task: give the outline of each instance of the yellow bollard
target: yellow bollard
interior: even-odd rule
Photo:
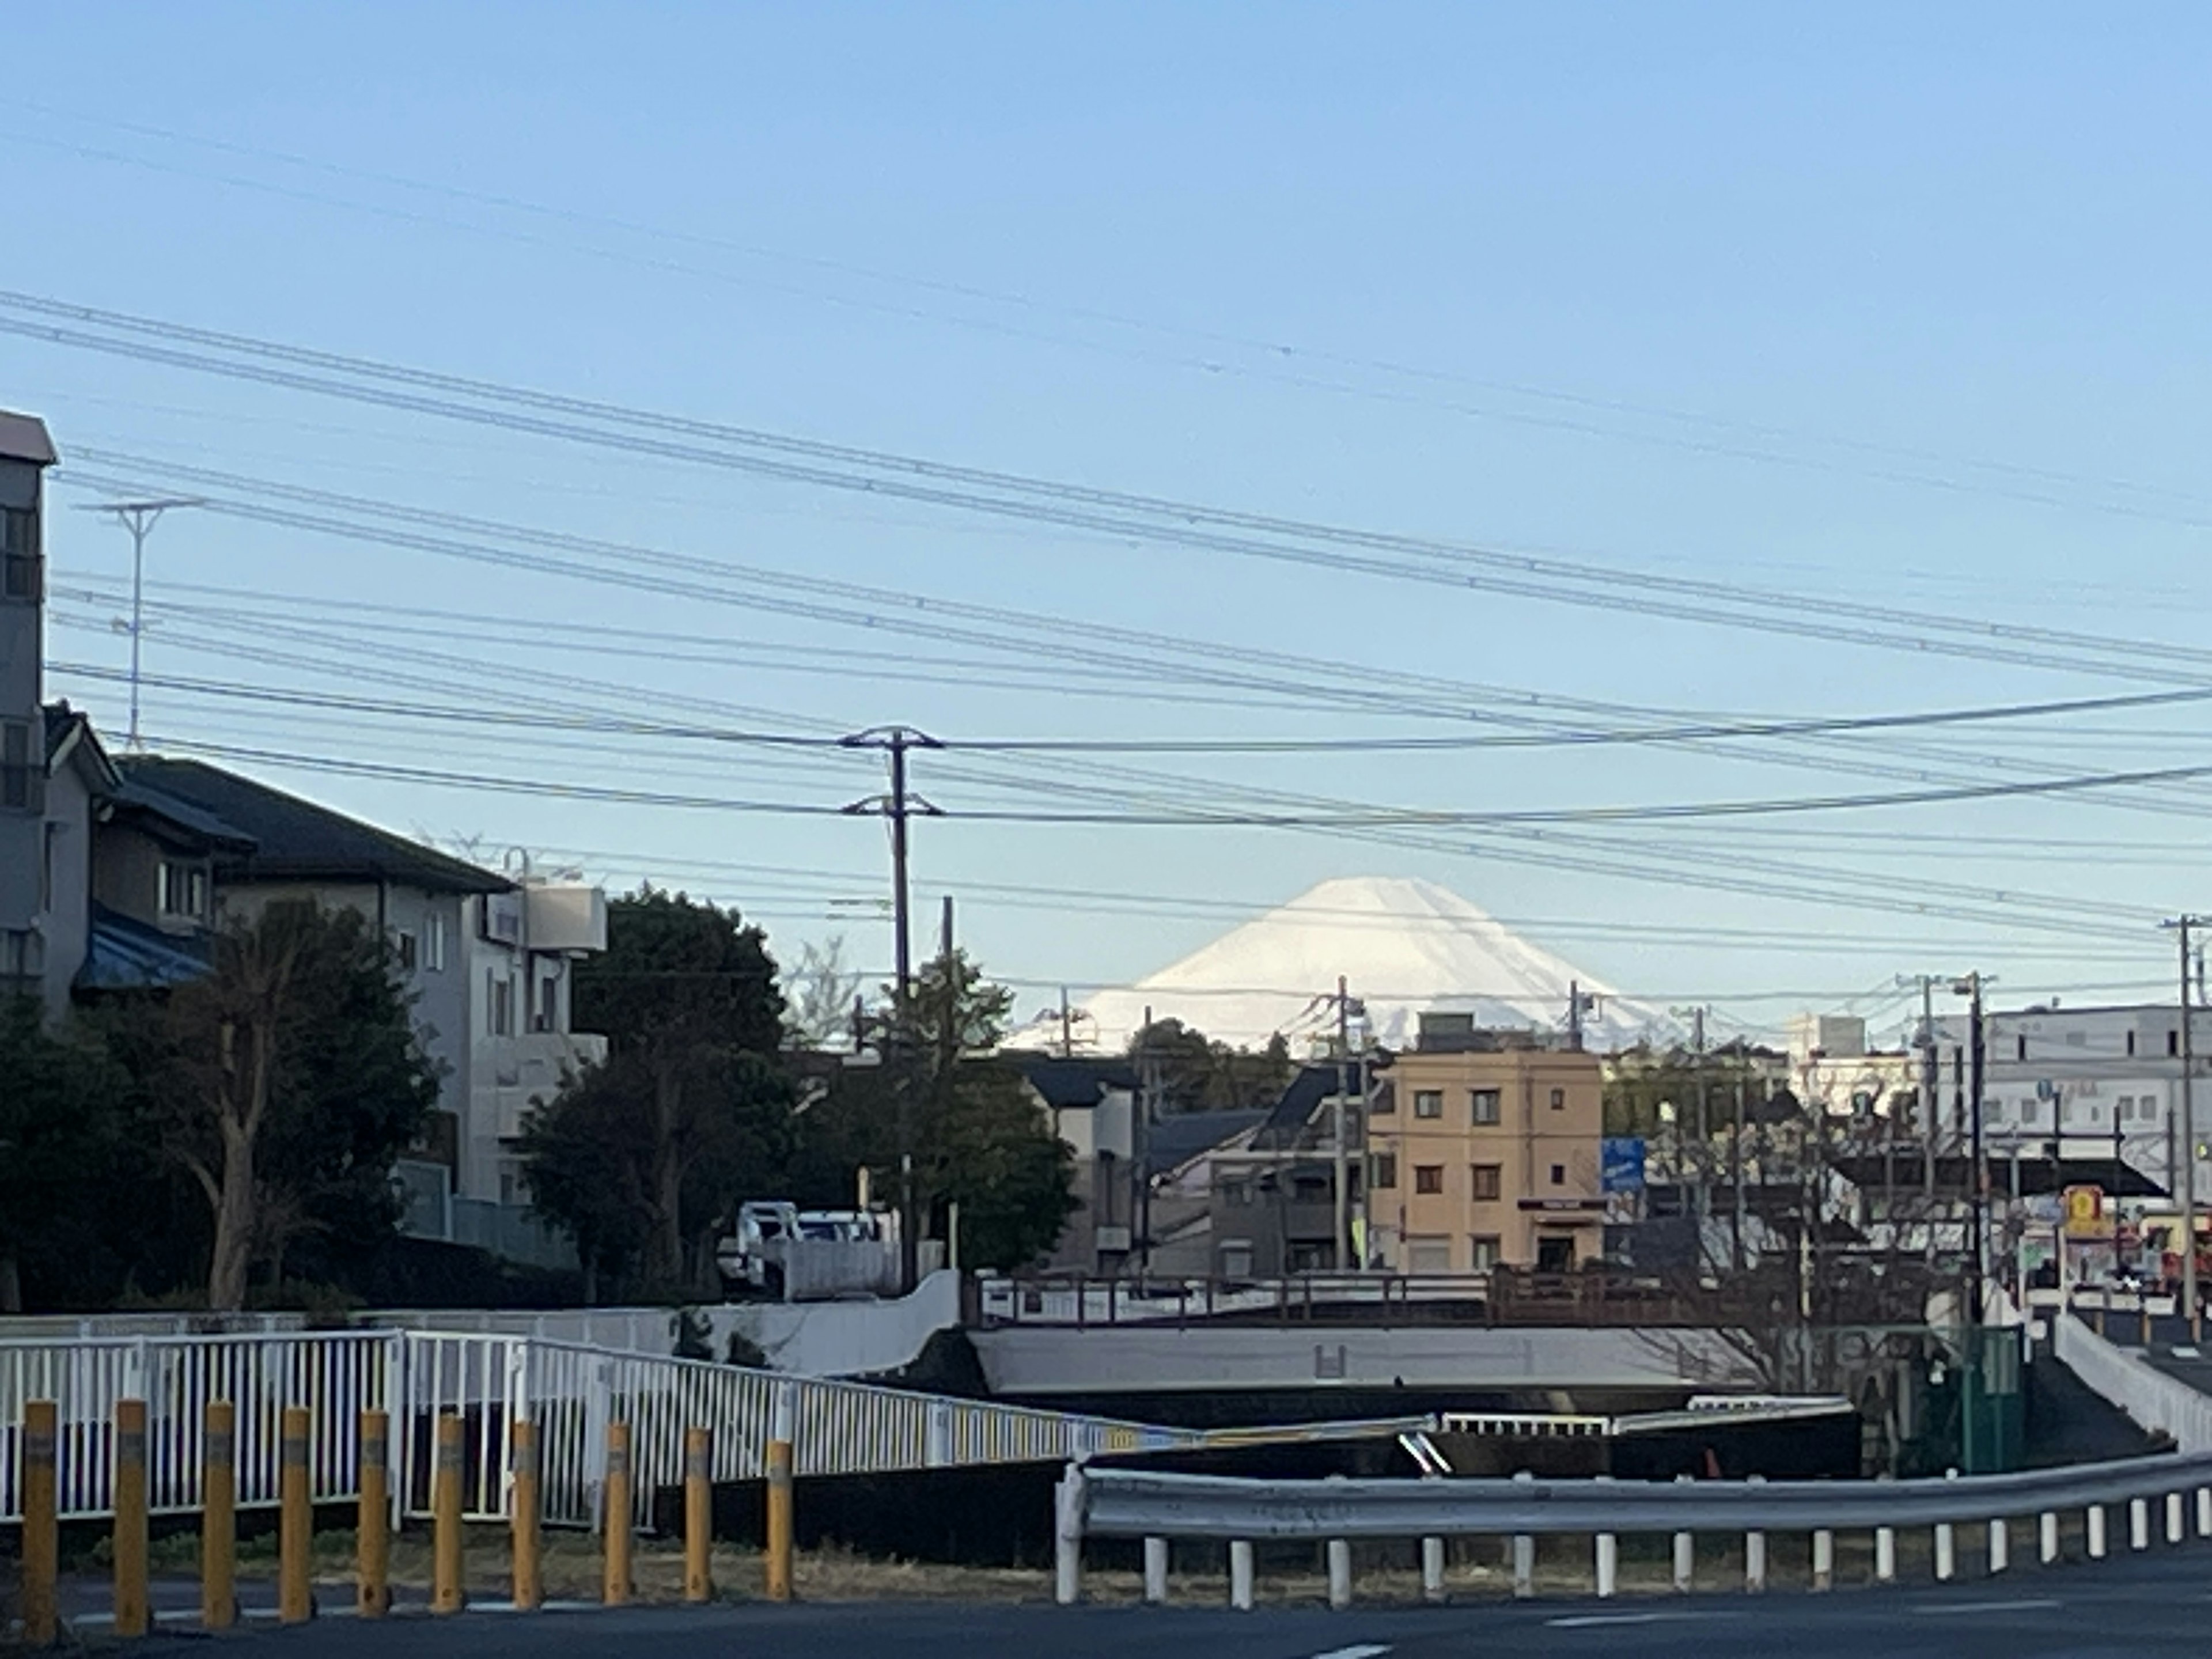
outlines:
[[[310,1418],[305,1407],[284,1407],[281,1420],[278,1618],[283,1623],[301,1623],[312,1619],[315,1612],[311,1587],[313,1516],[309,1466]]]
[[[113,1628],[118,1638],[144,1637],[149,1628],[147,1443],[147,1407],[144,1400],[118,1400],[115,1407],[112,1547]]]
[[[237,1617],[235,1587],[236,1532],[235,1407],[230,1401],[214,1401],[205,1407],[202,1488],[203,1492],[201,1624],[204,1630],[228,1629],[235,1624]]]
[[[356,1534],[356,1612],[362,1618],[379,1618],[390,1611],[390,1447],[389,1413],[380,1410],[363,1410],[359,1415],[359,1492]]]
[[[518,1419],[513,1425],[510,1439],[513,1604],[519,1609],[533,1610],[542,1606],[540,1453],[537,1424]]]
[[[767,1448],[765,1595],[769,1601],[788,1601],[792,1595],[793,1534],[793,1445],[789,1440],[773,1440]]]
[[[604,1498],[605,1567],[602,1601],[611,1606],[627,1604],[632,1593],[631,1547],[632,1543],[631,1449],[630,1425],[617,1421],[608,1425]]]
[[[23,1520],[21,1550],[21,1614],[24,1642],[30,1646],[51,1646],[58,1635],[58,1407],[52,1401],[31,1401],[25,1403],[23,1424]]]
[[[710,1601],[714,1594],[710,1563],[712,1529],[712,1445],[710,1431],[696,1427],[686,1431],[684,1477],[684,1540],[685,1564],[684,1598],[689,1603]]]
[[[463,1422],[459,1415],[447,1412],[437,1419],[432,1489],[433,1570],[429,1611],[435,1615],[459,1613],[465,1604],[463,1550]]]

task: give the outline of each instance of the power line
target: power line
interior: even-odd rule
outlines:
[[[939,507],[1129,535],[1255,557],[1803,637],[2135,678],[2173,679],[2144,659],[2195,664],[2201,676],[2212,654],[2183,647],[1926,612],[1915,614],[1920,644],[1899,645],[1903,634],[1839,618],[1832,604],[1797,594],[1583,563],[1551,556],[1293,520],[977,468],[617,405],[203,329],[21,293],[0,291],[0,308],[107,330],[110,333],[0,317],[0,332],[549,437],[744,471],[793,483],[893,496]]]

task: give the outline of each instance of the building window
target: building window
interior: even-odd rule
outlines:
[[[1385,1082],[1375,1092],[1370,1108],[1371,1116],[1395,1115],[1395,1089],[1390,1083]]]
[[[1566,1091],[1560,1087],[1553,1087],[1550,1092],[1550,1108],[1553,1110],[1564,1110],[1566,1103]]]
[[[1414,1190],[1417,1194],[1438,1195],[1443,1192],[1443,1169],[1442,1165],[1420,1165],[1414,1168]]]
[[[1496,1164],[1477,1164],[1471,1166],[1470,1198],[1475,1201],[1496,1201],[1502,1196],[1502,1166]]]
[[[1559,1164],[1554,1164],[1550,1166],[1550,1184],[1554,1187],[1563,1187],[1565,1183],[1565,1167]]]
[[[2169,1057],[2176,1057],[2179,1054],[2179,1030],[2170,1030],[2167,1034],[2167,1054]]]
[[[1496,1126],[1501,1121],[1501,1094],[1498,1089],[1483,1089],[1472,1091],[1472,1122],[1477,1126]]]
[[[1442,1115],[1442,1092],[1438,1091],[1416,1091],[1413,1097],[1415,1116],[1423,1119],[1439,1119]]]
[[[1565,1273],[1572,1271],[1575,1265],[1575,1247],[1572,1237],[1559,1236],[1540,1237],[1537,1244],[1536,1269],[1541,1273]]]
[[[40,872],[40,908],[42,912],[50,912],[55,908],[56,878],[59,842],[64,826],[49,821],[44,827]]]
[[[0,808],[30,811],[43,811],[43,765],[33,765],[30,725],[21,721],[0,721]]]
[[[162,916],[195,921],[204,920],[207,912],[207,873],[203,867],[181,860],[163,860],[158,869],[158,908]]]
[[[2016,1036],[2016,1060],[2024,1060],[2027,1059],[2027,1038],[2024,1033]]]
[[[2125,1049],[2128,1055],[2133,1056],[2136,1050],[2136,1033],[2131,1030],[2126,1033]]]
[[[447,918],[443,911],[433,911],[427,918],[423,938],[423,967],[429,971],[443,971],[446,966],[447,939]]]
[[[1470,1269],[1476,1273],[1489,1273],[1499,1265],[1502,1252],[1500,1237],[1490,1235],[1477,1235],[1471,1237]]]
[[[493,1036],[509,1036],[514,1033],[514,988],[511,976],[501,975],[496,970],[487,969],[486,974],[487,1033]]]
[[[559,981],[557,975],[550,975],[540,980],[538,987],[539,994],[532,1013],[532,1028],[536,1032],[549,1033],[556,1030]]]
[[[394,939],[395,953],[398,967],[403,972],[413,973],[418,966],[419,956],[416,933],[404,930],[396,933]]]
[[[1397,1185],[1397,1161],[1395,1154],[1391,1152],[1381,1152],[1375,1155],[1373,1184],[1376,1189],[1395,1189]]]
[[[42,598],[37,516],[33,509],[0,507],[0,599],[35,603]]]
[[[1245,1279],[1251,1276],[1253,1266],[1253,1249],[1249,1241],[1227,1241],[1221,1247],[1221,1270],[1223,1277],[1231,1279]]]

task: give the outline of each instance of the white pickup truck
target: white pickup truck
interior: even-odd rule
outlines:
[[[896,1296],[902,1268],[896,1216],[880,1211],[802,1211],[787,1200],[757,1200],[741,1205],[734,1231],[719,1243],[716,1260],[726,1293],[733,1298],[759,1297],[787,1301],[824,1300],[852,1297]]]

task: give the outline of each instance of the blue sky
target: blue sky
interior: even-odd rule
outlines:
[[[1924,612],[2196,647],[2204,638],[2207,118],[2204,19],[2192,9],[1863,8],[1828,19],[1768,7],[202,6],[53,7],[11,15],[5,289],[660,411],[1057,479],[1799,595],[1900,641]],[[1880,713],[2151,690],[2127,675],[1977,662],[1309,569],[824,492],[0,337],[0,404],[45,412],[64,447],[141,457],[111,474],[165,489],[185,465],[1067,620],[1015,673],[952,647],[434,556],[209,514],[178,514],[155,532],[150,673],[459,707],[515,697],[547,709],[845,729],[896,720],[961,737],[1343,736],[1443,728],[1333,709],[1065,694],[1138,630],[1385,671],[1641,707],[1780,716]],[[1984,965],[2022,996],[2136,997],[2166,971],[2156,915],[2205,904],[2198,786],[1605,832],[1642,878],[1288,831],[946,823],[917,830],[919,894],[961,896],[963,935],[1036,1006],[1051,987],[1135,975],[1325,876],[1377,872],[1437,879],[1623,988],[1763,1026],[1915,972]],[[1256,787],[1399,806],[1503,810],[1838,793],[2047,774],[2212,763],[2198,710],[1960,729],[1856,747],[1127,759],[1218,792]],[[836,931],[868,966],[888,963],[878,825],[551,799],[256,761],[253,770],[389,823],[738,900],[785,948]],[[660,791],[836,805],[878,787],[865,760],[714,752],[313,711],[154,685],[146,726],[165,741]],[[120,532],[77,513],[56,515],[57,660],[113,672]],[[1898,903],[1974,888],[1988,920],[1899,915],[1742,890],[1752,860],[1783,858],[1823,892],[1856,876]],[[1078,762],[998,788],[920,780],[947,806],[1031,801],[1040,775],[1115,810],[1125,787]],[[113,680],[57,670],[52,684],[122,729]],[[955,658],[916,681],[862,650]],[[2021,893],[2104,907],[2080,925]],[[1063,888],[1139,897],[1054,904]],[[1163,666],[1152,697],[1194,694]]]

